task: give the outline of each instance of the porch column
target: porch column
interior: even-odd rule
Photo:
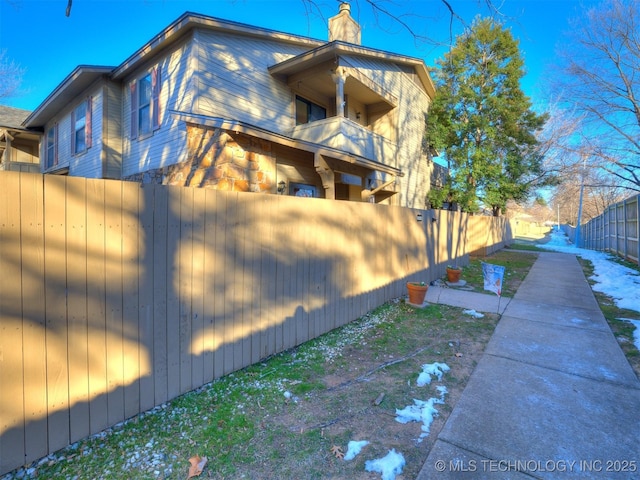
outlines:
[[[325,198],[335,200],[335,173],[329,166],[322,156],[316,152],[314,155],[314,166],[317,172],[320,176],[322,180],[323,186],[325,190]]]
[[[345,113],[344,106],[345,108],[344,91],[344,85],[346,78],[346,74],[342,68],[338,67],[332,75],[333,80],[336,84],[336,117],[344,117]]]

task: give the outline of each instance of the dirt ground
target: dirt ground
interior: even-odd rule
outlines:
[[[455,405],[484,350],[497,322],[497,315],[487,315],[480,319],[463,314],[461,309],[439,306],[417,309],[401,303],[395,307],[400,310],[399,319],[388,324],[381,324],[368,331],[364,341],[345,347],[339,357],[325,364],[315,380],[324,387],[284,402],[271,412],[264,412],[259,432],[247,447],[251,449],[255,462],[243,466],[239,478],[263,479],[286,478],[379,479],[380,473],[365,471],[365,461],[383,457],[393,448],[407,460],[402,473],[396,480],[416,478],[438,434]],[[432,397],[440,398],[436,386],[446,386],[447,392],[427,435],[421,439],[423,423],[414,422],[403,424],[396,421],[396,410],[413,405],[414,399],[424,401]],[[415,383],[423,365],[435,362],[446,363],[450,369],[439,382],[434,376],[430,385],[420,387]],[[341,458],[351,440],[370,442],[354,460],[346,461]]]

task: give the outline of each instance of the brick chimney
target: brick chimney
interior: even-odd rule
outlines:
[[[357,22],[351,17],[350,12],[351,8],[349,2],[341,2],[339,9],[339,13],[335,16],[329,19],[329,41],[341,41],[361,45],[361,28]]]

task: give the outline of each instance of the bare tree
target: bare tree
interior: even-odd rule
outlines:
[[[8,98],[16,96],[19,92],[25,70],[6,56],[6,49],[0,50],[0,98]]]
[[[607,0],[603,5],[587,11],[583,19],[574,22],[570,41],[564,44],[569,46],[561,55],[563,62],[562,74],[554,84],[554,89],[561,98],[583,118],[581,148],[588,150],[591,165],[596,166],[617,179],[617,185],[640,192],[640,0]]]

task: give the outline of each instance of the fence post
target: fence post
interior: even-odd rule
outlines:
[[[636,196],[635,200],[636,208],[636,217],[635,215],[636,221],[636,258],[638,262],[638,265],[640,265],[640,194]]]
[[[623,245],[623,257],[626,261],[628,259],[627,252],[628,249],[627,244],[628,240],[627,233],[627,227],[626,229],[627,221],[627,201],[625,198],[623,201],[623,211],[622,213],[624,221],[623,226],[623,231],[624,229],[623,236],[624,240]]]

